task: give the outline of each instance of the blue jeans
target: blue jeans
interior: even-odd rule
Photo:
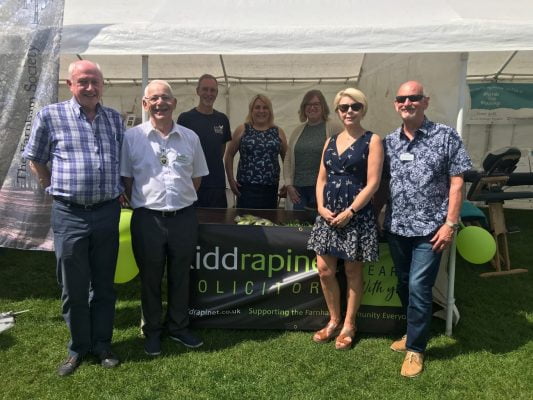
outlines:
[[[414,237],[405,237],[388,233],[387,238],[395,270],[398,280],[397,291],[407,318],[407,341],[406,346],[408,350],[416,352],[424,352],[427,346],[432,315],[432,291],[437,275],[441,258],[441,253],[437,253],[432,250],[432,245],[429,241],[434,235]]]
[[[300,195],[300,203],[293,203],[293,210],[305,210],[306,206],[308,208],[316,209],[317,207],[316,194],[316,190],[315,186],[295,186],[295,190],[296,189]]]

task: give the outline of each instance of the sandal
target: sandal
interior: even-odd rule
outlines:
[[[335,344],[335,348],[338,350],[349,350],[352,346],[353,341],[354,337],[355,337],[356,329],[352,329],[354,330],[345,330],[341,331],[340,335],[336,338]]]
[[[312,338],[314,342],[319,343],[324,343],[328,342],[332,339],[339,334],[341,328],[340,323],[329,322],[325,327],[315,333]]]

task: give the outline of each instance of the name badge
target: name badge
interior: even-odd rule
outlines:
[[[400,156],[400,160],[403,161],[413,161],[414,159],[414,155],[410,153],[402,153]]]
[[[183,164],[185,164],[189,163],[190,159],[190,158],[188,155],[184,154],[180,154],[178,153],[176,157],[176,162]]]

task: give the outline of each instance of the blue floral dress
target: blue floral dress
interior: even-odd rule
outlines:
[[[307,248],[314,251],[320,255],[330,255],[342,259],[352,261],[376,261],[378,257],[378,239],[376,222],[371,203],[369,202],[353,216],[347,225],[341,228],[332,227],[319,215],[316,220],[310,235]],[[323,197],[326,208],[334,212],[341,212],[351,205],[355,197],[366,185],[367,171],[367,160],[372,132],[367,131],[342,153],[338,154],[336,145],[337,135],[331,137],[324,154],[324,162],[327,173],[327,181],[324,187]]]

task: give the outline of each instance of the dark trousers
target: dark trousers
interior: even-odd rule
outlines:
[[[419,352],[425,351],[429,338],[430,324],[432,316],[432,291],[438,272],[442,253],[437,253],[432,250],[432,245],[429,241],[433,236],[433,234],[421,237],[405,237],[388,233],[387,238],[396,274],[398,278],[397,291],[407,318],[407,339],[406,346],[408,350]]]
[[[62,313],[72,335],[68,346],[69,356],[82,356],[91,351],[96,354],[110,349],[112,336],[116,297],[114,289],[114,279],[118,249],[118,227],[120,208],[118,201],[111,202],[97,209],[87,210],[72,207],[54,200],[52,207],[51,223],[54,234],[54,241],[57,264],[57,278],[62,291]]]
[[[260,209],[276,209],[278,204],[278,185],[265,185],[243,184],[239,189],[240,194],[237,198],[237,208]]]
[[[195,209],[191,206],[179,211],[173,216],[164,216],[154,211],[143,208],[138,208],[134,210],[131,221],[131,229],[133,252],[140,272],[141,284],[141,304],[144,322],[143,332],[146,337],[160,335],[163,328],[162,319],[162,281],[166,267],[167,277],[168,301],[166,320],[168,332],[172,334],[188,326],[189,283],[190,269],[197,241],[198,227]]]

